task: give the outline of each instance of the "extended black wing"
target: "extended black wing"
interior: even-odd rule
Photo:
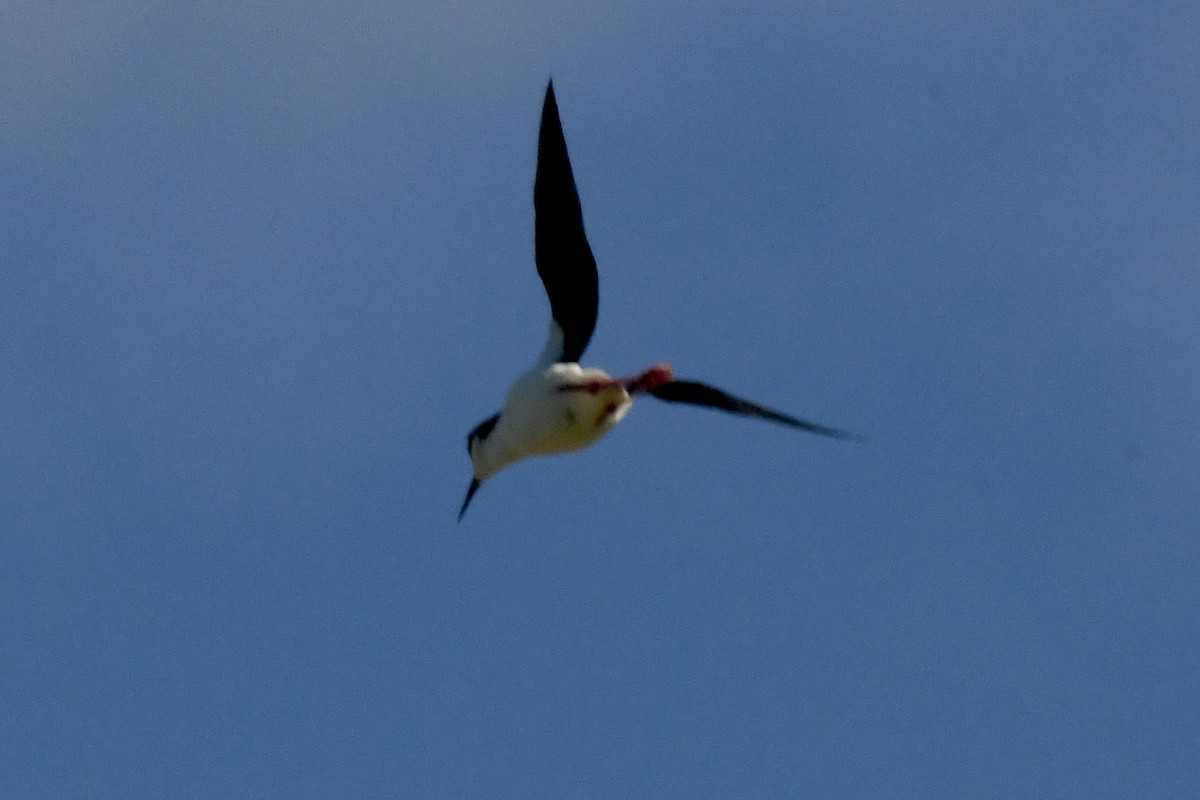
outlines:
[[[595,327],[598,310],[598,278],[596,264],[584,231],[581,209],[551,81],[546,91],[540,129],[537,167],[534,190],[535,226],[535,262],[549,298],[554,322],[561,331],[561,353],[549,353],[552,361],[577,362],[587,347]]]
[[[772,421],[817,434],[843,439],[858,438],[853,434],[793,417],[736,397],[716,388],[698,382],[688,381],[672,381],[651,390],[650,394],[662,400],[710,407],[733,413]]]

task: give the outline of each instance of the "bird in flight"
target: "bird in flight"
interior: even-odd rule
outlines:
[[[636,375],[616,379],[600,369],[581,367],[579,363],[596,326],[599,296],[596,263],[585,234],[579,200],[551,81],[547,86],[541,118],[534,192],[536,267],[550,301],[552,319],[547,342],[537,364],[513,383],[502,410],[477,425],[468,435],[467,446],[474,473],[458,516],[460,522],[479,486],[502,469],[526,457],[579,450],[598,441],[629,413],[634,397],[645,393],[668,402],[698,405],[771,421],[809,432],[837,438],[851,438],[851,434],[775,411],[696,381],[676,379],[670,364],[657,364]]]

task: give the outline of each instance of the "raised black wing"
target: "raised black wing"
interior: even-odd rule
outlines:
[[[534,190],[535,226],[535,261],[550,302],[553,320],[558,330],[552,328],[547,350],[546,361],[578,362],[589,342],[595,327],[598,310],[598,278],[596,264],[584,231],[581,209],[551,81],[546,91],[540,129],[537,167]]]
[[[661,385],[649,393],[662,400],[710,407],[736,414],[768,420],[817,434],[843,439],[858,438],[853,434],[793,417],[736,397],[716,388],[698,382],[677,380]]]

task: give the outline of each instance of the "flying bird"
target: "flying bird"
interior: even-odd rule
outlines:
[[[578,450],[598,441],[628,414],[636,395],[647,394],[668,402],[698,405],[775,422],[812,433],[838,438],[851,438],[851,434],[775,411],[700,382],[676,379],[671,366],[663,362],[633,376],[615,379],[600,369],[579,366],[596,324],[599,296],[596,263],[585,234],[582,213],[551,80],[546,91],[541,118],[534,192],[536,267],[550,301],[551,317],[548,339],[536,365],[513,383],[502,410],[477,425],[468,435],[467,448],[473,465],[473,476],[458,516],[460,522],[481,483],[522,458]]]

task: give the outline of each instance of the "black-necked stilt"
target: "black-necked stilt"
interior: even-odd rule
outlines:
[[[659,364],[633,377],[613,378],[600,369],[581,367],[578,363],[595,329],[598,307],[597,267],[585,234],[580,205],[551,81],[546,91],[541,121],[534,192],[536,265],[550,301],[552,317],[547,343],[536,365],[514,382],[502,410],[475,427],[468,435],[468,449],[474,473],[459,514],[460,521],[480,483],[521,458],[581,449],[599,440],[629,413],[635,395],[646,393],[665,401],[688,403],[764,419],[822,435],[846,439],[850,434],[774,411],[702,383],[675,379],[670,364]]]

